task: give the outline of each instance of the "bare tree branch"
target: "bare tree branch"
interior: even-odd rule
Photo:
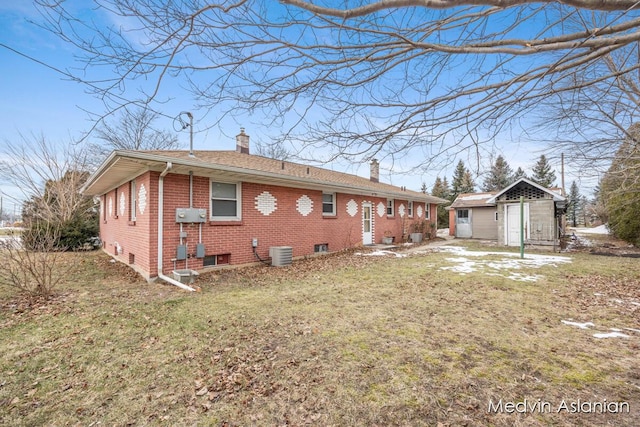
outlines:
[[[71,44],[81,53],[82,77],[92,92],[108,105],[121,105],[122,97],[140,105],[163,101],[163,85],[166,78],[179,79],[193,93],[198,108],[223,110],[219,117],[237,113],[261,114],[262,124],[282,131],[273,143],[288,141],[293,153],[320,146],[331,150],[325,161],[339,156],[358,160],[386,156],[397,159],[418,148],[433,157],[483,145],[512,120],[520,119],[559,95],[583,103],[594,96],[590,88],[606,91],[638,71],[637,64],[613,69],[602,67],[608,59],[640,43],[640,18],[637,1],[577,0],[562,2],[534,2],[527,0],[444,1],[384,0],[376,2],[354,1],[341,10],[302,0],[284,0],[279,4],[248,0],[221,2],[172,2],[160,5],[150,0],[94,0],[98,11],[117,25],[107,26],[79,21],[63,2],[39,0],[46,28]],[[617,109],[606,113],[617,117]]]

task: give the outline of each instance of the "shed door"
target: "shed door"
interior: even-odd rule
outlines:
[[[458,209],[456,212],[456,237],[463,238],[472,238],[472,227],[471,220],[472,222],[471,213],[472,211],[469,209]]]
[[[520,203],[517,204],[510,204],[505,206],[506,210],[505,241],[508,246],[520,246]],[[524,221],[525,239],[529,239],[529,203],[524,203]]]
[[[368,245],[373,243],[372,222],[372,205],[369,203],[363,203],[363,244]]]

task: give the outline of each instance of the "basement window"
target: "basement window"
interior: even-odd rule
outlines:
[[[226,265],[230,264],[230,254],[218,254],[216,255],[208,255],[203,258],[203,267],[210,267],[220,265]]]
[[[324,243],[320,244],[315,244],[314,247],[314,251],[315,253],[319,253],[328,252],[328,243]]]

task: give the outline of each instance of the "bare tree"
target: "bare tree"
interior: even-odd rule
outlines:
[[[552,97],[543,106],[542,123],[541,127],[550,138],[551,153],[558,154],[562,152],[568,154],[567,158],[583,176],[592,176],[600,178],[608,169],[618,149],[625,140],[636,138],[629,131],[638,120],[640,109],[640,42],[634,42],[619,47],[603,56],[599,61],[588,68],[579,68],[568,74],[561,85],[578,88],[573,91],[558,91],[557,97]],[[591,21],[595,27],[605,24],[605,15],[594,14]],[[572,16],[573,26],[579,25]]]
[[[59,224],[46,224],[47,230],[43,233],[38,233],[31,238],[32,246],[29,250],[23,248],[19,236],[13,236],[0,242],[0,255],[3,259],[3,264],[0,270],[0,286],[9,287],[30,298],[42,297],[46,299],[52,296],[55,288],[74,267],[75,263],[71,260],[63,266],[63,254],[56,247],[60,231]]]
[[[13,197],[15,203],[23,203],[23,216],[26,228],[22,235],[1,242],[0,255],[4,262],[0,272],[0,285],[14,288],[30,297],[39,296],[47,298],[51,296],[54,288],[77,263],[72,260],[70,255],[62,257],[61,252],[69,248],[61,246],[65,225],[75,226],[74,219],[85,214],[94,207],[92,201],[79,192],[88,175],[86,171],[86,151],[72,144],[57,146],[49,142],[43,137],[34,137],[24,138],[21,144],[6,142],[4,151],[0,156],[0,181],[8,183],[22,192],[21,198]]]
[[[579,0],[533,3],[523,0],[389,0],[348,2],[342,10],[306,0],[283,0],[279,3],[244,0],[224,2],[170,2],[160,5],[150,0],[94,0],[97,10],[119,24],[104,28],[75,18],[64,2],[40,0],[47,28],[83,52],[81,80],[108,104],[164,102],[163,80],[177,77],[187,84],[201,108],[222,108],[228,113],[262,111],[285,136],[304,141],[307,147],[331,147],[335,156],[366,158],[401,155],[418,146],[430,157],[461,150],[490,139],[507,124],[559,93],[580,94],[586,89],[638,71],[639,62],[621,69],[595,73],[603,60],[640,40],[640,21],[635,0]],[[140,98],[126,89],[141,81],[148,83],[136,85]],[[114,77],[104,81],[104,68]],[[101,74],[92,78],[92,70]]]
[[[22,143],[14,143],[6,142],[0,157],[0,180],[14,186],[22,195],[18,197],[13,197],[14,202],[22,204],[26,202],[32,218],[49,222],[64,222],[70,220],[77,211],[85,206],[87,199],[79,191],[87,178],[88,160],[87,151],[73,144],[56,145],[46,140],[44,136],[33,136],[29,138],[22,135]],[[37,206],[29,206],[29,200],[38,200]]]
[[[147,108],[126,107],[122,110],[118,119],[113,121],[103,121],[101,126],[96,129],[96,136],[101,142],[94,142],[89,144],[90,151],[95,154],[94,159],[101,162],[112,150],[172,150],[180,147],[177,134],[164,130],[155,129],[153,125],[159,114]]]

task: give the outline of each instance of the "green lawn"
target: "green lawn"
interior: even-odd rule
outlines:
[[[206,273],[197,280],[203,291],[190,294],[168,285],[149,284],[134,277],[124,265],[111,263],[103,253],[80,254],[79,271],[60,289],[54,302],[28,304],[0,288],[0,425],[194,425],[443,426],[640,425],[640,305],[640,259],[574,254],[571,263],[519,268],[519,273],[536,276],[537,282],[515,281],[496,274],[491,266],[502,259],[498,254],[472,259],[486,264],[467,274],[440,269],[460,262],[452,253],[435,252],[404,257],[361,257],[350,253],[298,261],[291,268],[260,267]],[[558,408],[578,402],[622,402],[628,404],[629,413],[570,413]],[[597,339],[593,334],[610,332],[610,328],[618,328],[629,337]],[[507,413],[510,404],[529,404],[528,413]],[[584,330],[561,321],[592,322],[595,326]],[[489,405],[504,404],[502,413],[489,412]]]

